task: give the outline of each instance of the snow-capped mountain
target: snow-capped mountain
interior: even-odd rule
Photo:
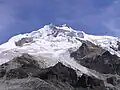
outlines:
[[[78,39],[92,42],[93,43],[96,45],[98,45],[103,48],[109,51],[110,51],[111,54],[115,54],[119,56],[120,56],[120,50],[118,50],[119,45],[118,42],[120,41],[119,38],[110,36],[97,36],[85,34],[84,32],[79,30],[75,30],[70,27],[66,25],[57,26],[50,24],[51,25],[46,25],[42,28],[36,31],[30,32],[32,33],[21,34],[14,36],[5,43],[1,45],[0,46],[0,64],[2,64],[8,61],[17,56],[19,56],[23,53],[28,53],[28,54],[36,56],[36,57],[43,56],[47,58],[51,58],[54,60],[50,61],[52,60],[44,61],[48,64],[45,66],[50,66],[55,64],[60,60],[65,63],[69,64],[74,67],[73,62],[74,61],[73,59],[70,63],[70,60],[65,62],[66,61],[62,61],[63,57],[68,58],[69,58],[69,51],[73,52],[74,51],[78,49],[82,44]],[[74,63],[77,65],[75,61]],[[57,62],[56,60],[57,57]],[[77,66],[76,68],[78,68]]]
[[[45,67],[48,66],[54,65],[59,61],[63,62],[75,68],[81,67],[79,64],[77,67],[77,63],[73,60],[70,61],[69,54],[69,50],[70,51],[72,52],[77,50],[82,44],[78,39],[87,41],[87,40],[95,44],[96,45],[98,45],[105,49],[109,51],[113,54],[120,56],[120,52],[118,49],[118,42],[120,41],[119,38],[110,36],[97,36],[85,34],[84,32],[79,30],[75,30],[70,27],[66,25],[57,26],[50,24],[51,25],[46,25],[42,28],[36,31],[30,32],[32,33],[21,34],[14,36],[5,43],[1,45],[0,46],[0,64],[2,64],[8,61],[17,56],[19,56],[23,53],[28,53],[28,54],[36,56],[37,58],[41,56],[47,58],[48,58],[51,60],[46,60],[45,63],[46,63]],[[86,71],[87,70],[81,69],[82,70]],[[69,59],[67,62],[68,57]],[[66,59],[66,61],[63,60]],[[52,58],[52,61],[51,59]]]
[[[28,53],[33,55],[33,54],[37,55],[42,54],[47,54],[52,56],[53,57],[57,57],[64,53],[68,52],[68,50],[70,50],[74,51],[78,49],[81,45],[82,44],[78,39],[82,40],[89,41],[109,51],[110,51],[111,54],[115,54],[120,57],[120,52],[119,48],[120,40],[118,37],[106,36],[98,36],[85,34],[84,32],[79,30],[75,30],[70,27],[66,25],[57,26],[50,24],[51,25],[46,25],[42,28],[36,31],[30,32],[32,33],[21,34],[14,36],[5,43],[1,45],[0,46],[0,58],[2,59],[0,62],[1,64],[8,59],[10,60],[11,59],[17,55],[19,55],[22,53]]]
[[[118,67],[112,66],[110,66],[113,62],[115,66],[117,59],[119,62],[120,55],[120,38],[111,36],[99,36],[91,35],[87,34],[80,30],[75,30],[65,24],[60,26],[49,24],[51,25],[46,25],[42,28],[37,30],[38,31],[33,31],[29,33],[23,34],[21,34],[14,36],[5,43],[1,45],[0,46],[0,65],[4,65],[7,62],[11,64],[12,61],[20,59],[20,60],[25,58],[25,60],[26,60],[26,54],[30,55],[27,55],[27,58],[31,60],[35,59],[39,64],[41,69],[42,68],[48,68],[52,66],[54,67],[58,62],[59,62],[66,66],[75,70],[78,76],[86,75],[95,77],[95,78],[103,80],[107,78],[102,75],[102,74],[111,73],[115,73],[112,71],[114,68],[117,73],[119,70],[119,65],[116,66]],[[7,64],[10,69],[12,67],[8,65],[10,64]],[[105,70],[101,67],[105,67],[106,68]],[[18,64],[12,66],[14,66],[15,67],[19,64]],[[25,63],[29,61],[25,61],[23,62]],[[101,68],[99,68],[95,66],[99,66]],[[60,65],[58,64],[57,68]],[[33,56],[34,58],[30,57]],[[18,57],[20,58],[16,58],[17,57]]]

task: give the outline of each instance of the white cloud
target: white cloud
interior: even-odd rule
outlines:
[[[115,1],[114,3],[104,10],[103,15],[102,13],[103,21],[104,26],[108,28],[108,31],[112,31],[115,35],[116,36],[120,36],[120,24],[119,26],[120,20],[120,11],[119,10],[120,6],[120,2],[119,1]]]
[[[115,32],[119,32],[120,30],[119,28],[117,28],[114,21],[111,21],[107,23],[104,23],[106,27],[110,30]]]
[[[115,0],[114,3],[119,3],[119,0]]]

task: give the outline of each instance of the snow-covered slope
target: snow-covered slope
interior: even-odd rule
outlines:
[[[73,68],[82,70],[80,71],[82,72],[92,74],[85,68],[80,65],[74,60],[69,57],[69,52],[72,52],[78,49],[82,44],[77,38],[81,39],[86,41],[87,40],[97,45],[98,45],[114,54],[118,55],[120,58],[120,52],[118,49],[118,42],[120,42],[119,38],[110,36],[97,36],[85,34],[83,31],[75,30],[74,30],[70,27],[66,26],[68,25],[57,26],[50,24],[51,25],[46,25],[42,28],[36,31],[30,32],[32,33],[20,34],[15,36],[8,40],[9,41],[1,45],[0,46],[0,64],[2,64],[10,60],[15,57],[20,55],[23,53],[28,53],[28,54],[36,56],[36,58],[41,58],[41,56],[44,57],[44,61],[46,64],[46,66],[56,65],[55,64],[60,61],[61,62],[72,67]]]
[[[86,34],[86,37],[83,39],[86,40],[90,41],[96,45],[97,45],[103,48],[104,49],[108,50],[111,54],[114,54],[118,56],[119,58],[120,56],[120,50],[118,48],[120,47],[119,42],[120,44],[120,38],[111,36],[98,36],[90,35]]]

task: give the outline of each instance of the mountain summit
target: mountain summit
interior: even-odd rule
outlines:
[[[12,59],[15,52],[15,57],[17,55],[16,52],[19,53],[21,53],[38,54],[43,53],[41,54],[45,53],[54,54],[52,55],[56,56],[54,55],[59,56],[59,54],[63,53],[69,50],[70,49],[74,50],[73,51],[79,48],[82,44],[80,41],[80,40],[89,41],[94,44],[99,46],[106,50],[110,51],[111,54],[117,54],[115,55],[120,56],[120,49],[119,51],[120,45],[119,47],[120,40],[119,38],[110,36],[101,36],[89,35],[85,33],[84,32],[79,30],[75,30],[68,26],[66,24],[57,26],[55,25],[49,24],[51,25],[46,25],[42,28],[32,32],[31,33],[21,34],[14,36],[5,43],[1,45],[0,46],[0,58],[6,60],[8,55],[10,57],[7,59]]]
[[[112,76],[108,74],[116,74],[119,76],[120,70],[119,72],[120,67],[119,63],[120,57],[120,40],[118,37],[108,36],[98,36],[86,34],[85,32],[79,30],[75,30],[73,29],[69,26],[65,24],[63,25],[55,25],[49,24],[51,25],[46,25],[42,28],[37,30],[38,31],[33,31],[29,33],[23,34],[21,34],[14,36],[5,43],[1,45],[0,46],[0,65],[5,67],[5,70],[9,71],[8,68],[15,68],[15,67],[20,69],[20,73],[24,74],[26,78],[28,75],[29,77],[28,73],[22,72],[21,69],[23,70],[27,68],[27,71],[29,72],[30,67],[34,72],[34,69],[39,70],[36,72],[40,71],[41,73],[39,74],[41,79],[45,80],[49,78],[43,77],[42,74],[49,75],[51,76],[52,71],[50,71],[55,69],[53,68],[64,68],[62,69],[64,72],[64,69],[69,70],[64,67],[72,68],[70,69],[72,72],[76,71],[77,76],[75,77],[82,77],[86,78],[86,76],[95,80],[94,84],[96,84],[96,79],[100,82],[99,80],[101,80],[106,82],[104,83],[109,83],[105,81],[109,76],[110,80]],[[63,71],[56,71],[53,73],[60,73],[62,76],[61,72]],[[46,73],[42,73],[40,68],[44,69],[48,68],[47,69],[42,71]],[[6,74],[9,79],[11,74],[7,74],[8,72]],[[100,89],[96,88],[98,89],[89,89],[92,90],[104,90]],[[103,85],[102,88],[105,86],[103,84],[99,83],[100,86]],[[106,88],[107,87],[111,87],[107,84],[105,84]],[[80,82],[79,81],[75,81],[76,83]],[[76,80],[78,79],[73,76]],[[34,63],[36,65],[31,65]],[[16,70],[13,72],[16,73]],[[39,77],[37,73],[37,77]],[[73,89],[69,89],[67,90],[71,90]],[[110,82],[112,81],[107,80]],[[75,70],[73,71],[71,69]],[[13,66],[10,65],[12,64]],[[3,72],[1,75],[2,76]],[[105,74],[106,76],[103,75]]]

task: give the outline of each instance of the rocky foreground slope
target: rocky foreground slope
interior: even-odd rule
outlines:
[[[120,39],[116,37],[108,36],[97,36],[85,34],[83,31],[80,31],[74,30],[66,25],[59,26],[51,25],[47,25],[43,27],[43,28],[36,31],[30,32],[32,33],[21,34],[13,37],[5,43],[1,45],[0,46],[0,90],[120,90]]]
[[[0,82],[1,82],[0,86],[0,90],[36,90],[106,90],[103,81],[92,76],[89,76],[85,74],[81,75],[83,76],[78,77],[75,71],[76,70],[70,69],[72,68],[67,67],[61,63],[60,62],[55,65],[55,66],[44,69],[40,68],[40,67],[37,61],[32,58],[33,57],[27,54],[23,54],[22,56],[14,58],[14,59],[8,62],[1,65],[0,68],[0,78],[1,78]]]

